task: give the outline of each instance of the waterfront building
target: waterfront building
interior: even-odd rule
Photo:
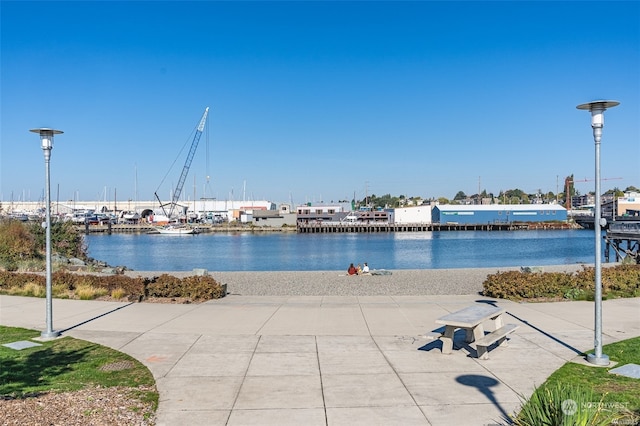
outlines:
[[[307,204],[300,205],[296,207],[297,221],[305,223],[314,222],[341,221],[347,214],[347,210],[341,204],[323,204],[305,203]]]
[[[254,210],[252,214],[252,224],[256,226],[265,227],[274,227],[272,228],[287,226],[295,227],[296,225],[297,215],[291,211],[290,206],[287,204],[280,205],[278,210]]]
[[[625,193],[623,197],[617,197],[617,207],[616,216],[637,215],[640,210],[640,193],[636,192],[629,192]]]
[[[446,224],[486,224],[499,223],[565,221],[567,220],[567,210],[563,207],[557,204],[530,204],[526,205],[522,204],[513,205],[503,204],[494,204],[492,205],[437,205],[433,207],[432,214],[432,219],[434,223]]]
[[[404,207],[393,209],[392,222],[396,224],[428,224],[432,223],[432,207],[426,203],[418,206]]]

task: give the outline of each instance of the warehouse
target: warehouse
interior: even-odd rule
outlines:
[[[484,224],[499,223],[567,221],[567,212],[565,208],[556,204],[551,204],[505,205],[494,204],[490,205],[435,205],[432,212],[432,219],[434,223],[447,224]]]

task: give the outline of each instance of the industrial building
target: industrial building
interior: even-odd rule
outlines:
[[[499,223],[567,221],[567,210],[563,207],[557,204],[519,204],[513,205],[493,204],[491,205],[437,205],[433,207],[432,214],[432,220],[434,223],[447,224],[490,224]]]
[[[427,224],[432,223],[432,207],[429,205],[421,205],[417,206],[401,207],[393,209],[393,218],[392,222],[398,224]]]

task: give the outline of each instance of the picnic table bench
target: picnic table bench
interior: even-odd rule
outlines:
[[[499,341],[499,346],[506,346],[506,336],[516,330],[519,326],[515,324],[508,324],[503,326],[502,316],[505,312],[505,308],[500,308],[492,305],[482,304],[476,304],[446,315],[437,319],[436,323],[446,326],[443,334],[439,337],[442,342],[442,354],[448,354],[452,353],[454,333],[456,329],[464,329],[466,333],[465,340],[468,343],[475,343],[478,358],[483,359],[488,359],[488,353],[487,348],[494,343]],[[485,336],[483,323],[487,321],[493,321],[495,330]]]

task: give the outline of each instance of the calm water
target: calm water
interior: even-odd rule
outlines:
[[[285,271],[308,270],[345,270],[350,262],[359,263],[368,262],[372,269],[428,269],[556,265],[594,262],[594,235],[592,230],[571,230],[547,231],[520,231],[498,232],[474,231],[366,234],[302,234],[276,233],[258,234],[244,233],[232,234],[220,233],[176,236],[164,235],[138,235],[124,234],[104,235],[94,234],[86,236],[89,256],[115,266],[123,265],[135,270],[156,271],[189,271],[195,268],[203,268],[213,271]]]

